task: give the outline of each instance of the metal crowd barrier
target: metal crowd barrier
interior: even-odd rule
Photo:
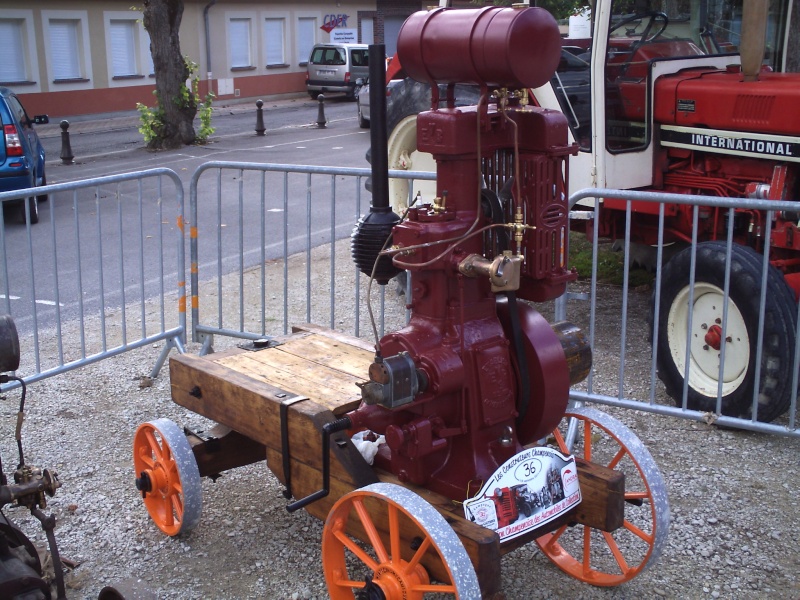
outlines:
[[[695,292],[699,213],[700,207],[725,208],[728,226],[723,293],[724,311],[723,321],[727,321],[731,274],[731,248],[735,208],[765,212],[763,239],[763,248],[771,248],[772,224],[775,211],[800,211],[800,202],[774,201],[738,198],[714,198],[706,196],[596,189],[585,189],[571,194],[570,207],[586,199],[595,200],[592,242],[592,274],[588,299],[590,304],[588,336],[595,351],[599,335],[617,336],[619,359],[616,378],[616,394],[597,391],[594,368],[584,388],[571,391],[572,401],[590,402],[699,421],[725,426],[788,436],[799,437],[797,396],[800,359],[800,344],[795,344],[794,355],[790,357],[791,400],[788,412],[771,423],[759,422],[759,386],[764,338],[765,305],[768,292],[767,280],[769,260],[768,253],[760,257],[762,278],[760,284],[752,293],[759,296],[759,313],[754,365],[755,388],[753,392],[750,418],[734,417],[722,414],[722,383],[717,388],[716,411],[702,412],[687,409],[688,382],[692,365],[689,333],[692,329],[692,311],[688,317],[683,393],[678,403],[667,397],[657,374],[658,323],[661,312],[670,308],[660,305],[663,267],[666,263],[664,252],[665,203],[693,205],[692,255],[689,274],[691,285],[688,301],[691,306]],[[631,249],[631,201],[658,203],[658,243],[656,247],[656,273],[652,292],[648,291],[647,304],[651,313],[647,333],[651,338],[653,351],[649,358],[649,396],[637,398],[630,396],[625,390],[632,387],[633,380],[641,375],[641,370],[634,371],[628,367],[629,347],[633,341],[628,333],[634,320],[647,322],[648,314],[629,314],[629,301],[632,291],[629,286]],[[597,323],[599,293],[597,278],[600,211],[604,210],[597,200],[601,198],[627,200],[626,223],[623,250],[626,258],[621,295],[619,328],[603,328],[603,323]],[[564,316],[575,303],[569,302],[570,293],[557,309]],[[725,341],[721,344],[720,375],[725,361]],[[800,339],[800,314],[798,316],[795,339]],[[797,314],[797,305],[790,309]],[[586,293],[574,295],[586,298]]]
[[[50,185],[34,189],[0,193],[3,210],[0,214],[0,313],[11,314],[23,343],[20,370],[26,382],[32,382],[160,341],[165,345],[150,375],[155,378],[172,348],[182,353],[186,329],[185,294],[185,256],[183,238],[183,186],[177,174],[168,168],[156,168],[138,172]],[[11,218],[18,201],[32,195],[49,195],[49,200],[39,204],[39,224],[31,224],[30,204],[23,200],[24,225]],[[19,384],[11,383],[3,391]]]
[[[215,336],[252,340],[287,334],[293,324],[313,322],[360,336],[364,327],[372,328],[371,320],[362,311],[362,299],[368,292],[368,278],[361,276],[349,256],[349,237],[360,216],[369,211],[369,202],[361,192],[370,169],[212,161],[201,165],[191,177],[189,197],[192,340],[202,344],[201,354],[210,351]],[[386,294],[393,293],[391,285],[372,288],[371,300],[380,302],[376,326],[382,335],[387,317]],[[435,174],[391,170],[390,177],[435,180]],[[404,313],[392,316],[395,322],[406,317]]]
[[[186,336],[184,197],[180,178],[168,168],[143,171],[0,194],[2,204],[34,194],[50,194],[50,203],[40,205],[41,223],[32,225],[26,208],[26,224],[15,224],[0,214],[0,311],[12,315],[22,337],[33,340],[20,368],[31,382],[159,341],[165,344],[151,375],[157,375],[171,348],[183,353]],[[215,336],[251,341],[287,334],[294,323],[318,323],[359,336],[365,326],[376,335],[403,325],[408,317],[401,302],[386,302],[393,285],[372,289],[352,264],[349,237],[357,221],[370,208],[361,190],[370,170],[273,164],[210,162],[200,166],[190,180],[189,228],[192,340],[201,343],[201,353],[210,352]],[[629,287],[629,267],[624,268],[622,290],[598,289],[598,217],[594,221],[591,281],[573,287],[555,307],[557,319],[588,308],[585,326],[597,357],[600,348],[615,364],[610,370],[600,359],[586,383],[570,392],[572,401],[595,403],[774,434],[799,437],[797,397],[800,354],[796,345],[792,363],[791,402],[788,412],[770,424],[758,420],[759,388],[754,389],[750,419],[723,415],[720,392],[713,411],[703,412],[688,409],[688,384],[677,404],[666,394],[656,372],[657,354],[649,349],[658,345],[658,330],[647,323],[659,323],[662,276],[665,202],[693,206],[695,225],[691,245],[696,249],[700,206],[726,209],[730,228],[735,207],[765,211],[764,247],[770,248],[772,218],[776,210],[800,212],[800,202],[733,199],[588,188],[571,195],[571,207],[581,200],[607,198],[627,200],[627,223],[622,248],[627,258],[631,252],[631,201],[659,203],[655,283],[644,299]],[[754,358],[757,382],[762,362],[768,256],[762,257],[762,285],[753,291],[761,299]],[[619,294],[619,326],[597,322],[599,300],[607,319],[609,295]],[[391,171],[390,177],[433,180],[432,173]],[[375,323],[362,310],[365,298],[380,304]],[[629,312],[631,293],[637,294],[640,312]],[[730,241],[727,247],[726,282],[731,281]],[[171,180],[176,190],[165,197],[163,179]],[[64,212],[72,213],[55,228],[55,216]],[[687,348],[684,380],[692,368]],[[689,276],[695,281],[695,258]],[[594,216],[604,209],[597,201]]]

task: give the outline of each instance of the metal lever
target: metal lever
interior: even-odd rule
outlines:
[[[287,505],[287,511],[291,513],[327,496],[330,490],[330,458],[329,454],[330,446],[330,435],[352,428],[351,420],[347,417],[328,423],[322,427],[322,476],[323,480],[322,489]]]

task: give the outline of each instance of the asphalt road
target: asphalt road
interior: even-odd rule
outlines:
[[[174,184],[155,178],[121,184],[104,184],[73,192],[58,192],[40,206],[40,224],[30,227],[7,220],[3,234],[4,263],[0,276],[9,278],[8,298],[0,298],[0,311],[9,310],[22,333],[84,314],[92,314],[161,293],[162,282],[178,281],[173,242],[177,233]],[[215,161],[367,168],[365,154],[370,143],[368,130],[358,128],[355,103],[334,96],[325,101],[326,128],[318,128],[319,103],[306,97],[264,102],[265,136],[256,136],[254,103],[216,108],[212,123],[216,130],[206,144],[153,153],[145,148],[135,113],[107,118],[73,119],[69,128],[74,164],[61,163],[61,131],[58,118],[38,130],[47,151],[47,180],[51,184],[136,172],[156,167],[171,168],[182,179],[187,216],[191,175],[204,163]],[[367,209],[370,197],[358,180],[337,181],[334,202],[329,181],[320,178],[312,184],[306,175],[291,175],[285,192],[281,174],[267,175],[249,171],[213,171],[198,179],[198,227],[201,238],[199,262],[201,280],[215,275],[220,264],[223,273],[281,256],[286,237],[290,254],[302,250],[309,235],[315,245],[348,236],[358,215]],[[265,214],[275,234],[239,236],[233,233]],[[159,277],[149,276],[157,269],[164,273]]]
[[[365,152],[369,145],[369,131],[358,128],[355,103],[340,96],[331,96],[325,101],[324,112],[328,122],[326,128],[317,128],[319,104],[306,96],[264,102],[263,115],[266,132],[263,137],[255,135],[256,111],[254,102],[215,107],[212,122],[215,132],[205,145],[191,146],[172,151],[149,152],[138,131],[139,121],[136,113],[110,116],[66,118],[70,123],[69,132],[74,164],[64,166],[59,159],[62,147],[60,117],[51,117],[51,124],[37,128],[46,150],[48,183],[54,183],[134,171],[157,166],[171,168],[188,179],[195,166],[208,160],[244,161],[357,167],[366,167]]]

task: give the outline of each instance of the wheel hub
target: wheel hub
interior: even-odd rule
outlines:
[[[407,562],[401,560],[398,568],[393,564],[381,564],[374,573],[371,585],[379,589],[381,596],[370,596],[370,600],[401,599],[412,597],[411,592],[416,586],[430,583],[424,568],[419,565],[410,573],[405,572]]]
[[[715,324],[708,328],[708,329],[704,339],[705,343],[709,346],[715,350],[720,350],[722,335],[722,330],[720,326]]]

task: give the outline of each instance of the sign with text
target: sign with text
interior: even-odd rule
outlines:
[[[496,471],[475,497],[464,502],[465,515],[467,519],[497,532],[502,542],[516,537],[531,529],[541,526],[574,507],[582,500],[574,457],[561,455],[557,450],[547,447],[536,447],[524,450],[507,461]]]
[[[356,43],[358,42],[356,29],[343,29],[335,28],[330,33],[330,41],[333,43]]]

